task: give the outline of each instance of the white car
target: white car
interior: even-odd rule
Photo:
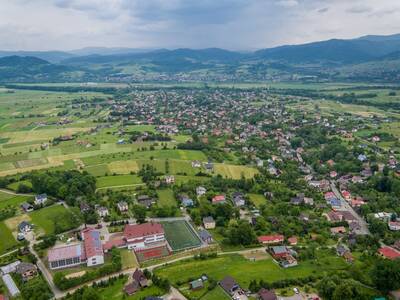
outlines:
[[[293,288],[293,291],[296,293],[294,294],[299,294],[300,292],[298,288]]]

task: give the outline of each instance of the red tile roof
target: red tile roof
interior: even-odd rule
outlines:
[[[161,224],[157,223],[142,223],[144,224],[132,225],[126,225],[124,229],[124,234],[125,238],[129,240],[130,239],[141,238],[152,235],[157,234],[164,234],[164,230]]]
[[[103,244],[103,249],[105,250],[109,250],[113,248],[113,247],[117,247],[118,248],[123,246],[126,245],[126,241],[123,239],[122,238],[118,239],[110,240]]]
[[[381,255],[388,259],[394,260],[395,259],[400,258],[400,252],[393,248],[388,246],[383,246],[385,247],[381,247],[378,251]]]
[[[223,195],[217,195],[213,197],[212,200],[213,203],[221,202],[225,201],[225,196]]]
[[[260,236],[258,237],[258,241],[261,243],[270,243],[283,242],[284,240],[284,236],[282,235],[263,235],[265,236]]]

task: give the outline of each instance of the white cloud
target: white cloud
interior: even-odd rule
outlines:
[[[173,48],[178,47],[220,47],[234,49],[254,49],[284,44],[301,43],[332,38],[350,38],[367,34],[390,34],[400,32],[400,4],[398,0],[357,0],[344,0],[12,0],[0,0],[0,31],[1,49],[28,49],[32,50],[57,49],[70,49],[91,46]]]

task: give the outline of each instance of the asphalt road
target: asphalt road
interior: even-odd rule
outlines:
[[[362,235],[366,235],[370,234],[367,223],[364,219],[364,218],[357,214],[347,201],[345,200],[337,188],[334,182],[332,180],[331,182],[331,188],[336,197],[341,200],[342,208],[347,211],[351,213],[357,220],[360,226],[360,230],[356,230],[356,234]]]

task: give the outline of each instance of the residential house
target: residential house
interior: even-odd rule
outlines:
[[[206,188],[202,187],[204,186],[200,186],[196,188],[196,193],[198,198],[199,197],[205,194],[206,194],[207,191]]]
[[[235,192],[232,194],[232,198],[233,204],[237,207],[241,207],[245,205],[246,203],[246,201],[244,195],[240,192]]]
[[[298,238],[294,236],[293,236],[289,238],[288,237],[288,241],[291,246],[293,246],[297,245],[298,241]]]
[[[309,197],[304,197],[303,202],[305,205],[313,206],[314,204],[314,199]]]
[[[123,289],[124,293],[128,296],[132,296],[134,294],[138,291],[140,290],[139,284],[135,281],[132,282],[127,284],[126,284]]]
[[[18,231],[21,233],[25,233],[29,232],[33,229],[33,225],[26,221],[22,221],[18,226]]]
[[[389,246],[383,246],[378,250],[378,254],[383,257],[390,260],[394,260],[400,258],[400,251],[397,250]]]
[[[398,221],[389,221],[388,225],[390,230],[393,231],[399,231],[400,229],[400,222]]]
[[[189,284],[191,290],[199,290],[203,288],[204,286],[203,280],[201,279],[196,279],[198,280],[191,281]]]
[[[191,164],[193,168],[201,168],[201,162],[197,160],[193,161],[192,162]]]
[[[214,229],[216,225],[215,221],[212,216],[207,216],[209,217],[204,217],[203,220],[203,224],[205,229]]]
[[[35,205],[44,205],[47,201],[48,199],[46,194],[35,195],[35,199],[34,201]]]
[[[143,288],[148,286],[148,280],[144,274],[141,270],[137,268],[134,272],[132,276],[133,277],[133,281],[136,281],[138,283],[139,287]]]
[[[212,235],[205,229],[203,229],[198,232],[199,236],[203,242],[209,244],[213,242],[213,240]]]
[[[274,246],[270,248],[270,249],[272,256],[276,259],[280,259],[286,257],[288,255],[290,255],[290,250],[285,246]]]
[[[330,233],[334,235],[343,234],[347,232],[346,228],[343,226],[339,226],[337,227],[333,227],[329,230],[332,232]]]
[[[265,289],[266,288],[262,288],[257,294],[259,300],[278,300],[278,298],[275,293],[274,291]]]
[[[186,195],[181,195],[179,196],[181,204],[184,207],[193,207],[194,205],[194,201]]]
[[[139,204],[146,207],[146,208],[150,208],[152,205],[156,203],[155,199],[151,198],[147,195],[139,195],[138,197],[137,195],[137,200],[138,204]]]
[[[164,182],[169,185],[172,184],[176,183],[175,182],[175,176],[171,175],[168,175],[164,177]]]
[[[25,202],[21,204],[21,207],[24,212],[29,212],[33,211],[34,207],[29,203]]]
[[[219,204],[224,203],[226,202],[226,198],[225,195],[217,195],[213,197],[212,200],[212,204]]]
[[[22,276],[23,280],[26,281],[36,276],[37,274],[37,266],[31,263],[21,262],[16,268],[16,273]]]
[[[117,205],[118,209],[121,213],[126,212],[129,210],[128,203],[124,201],[120,201],[122,202],[118,202]]]
[[[219,284],[221,287],[227,294],[232,296],[235,292],[241,289],[240,287],[232,277],[228,276],[227,276],[219,282]]]
[[[96,210],[97,214],[101,217],[105,217],[109,216],[109,211],[106,207],[100,206],[98,206]]]
[[[86,213],[90,211],[91,209],[91,207],[85,202],[81,202],[80,205],[80,210],[82,213]]]
[[[284,239],[284,236],[282,235],[262,235],[264,236],[260,236],[256,239],[258,239],[259,243],[266,244],[276,244],[283,243]]]

